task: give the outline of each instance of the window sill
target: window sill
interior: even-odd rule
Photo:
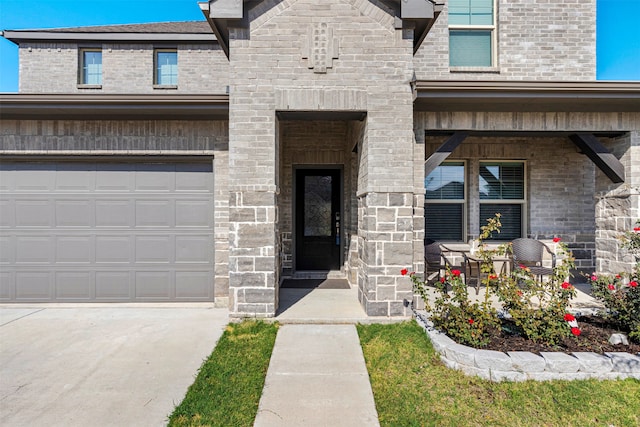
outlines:
[[[102,85],[84,84],[78,84],[77,87],[79,89],[102,89]]]
[[[153,89],[166,90],[174,90],[178,89],[178,86],[176,85],[162,85],[154,84],[153,87]]]
[[[449,71],[453,73],[500,73],[500,67],[491,67],[461,66],[457,66],[451,67],[450,65]]]

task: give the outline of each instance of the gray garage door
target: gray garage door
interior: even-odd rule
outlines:
[[[99,163],[36,163],[4,162],[0,164],[0,300],[21,302],[74,301],[86,302],[137,301],[213,301],[213,185],[212,162],[202,163]]]

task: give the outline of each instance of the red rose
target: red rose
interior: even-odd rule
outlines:
[[[615,286],[613,284],[609,284],[608,287],[608,289],[613,291],[614,289],[615,291]]]
[[[591,279],[592,281],[596,281],[598,280],[597,276],[593,275],[592,274]]]
[[[581,334],[581,330],[577,327],[572,327],[571,329],[571,333],[576,336],[579,336]]]
[[[469,319],[468,322],[469,324],[473,324],[474,322],[474,320],[473,319]]]
[[[459,277],[461,273],[460,270],[455,269],[451,271],[452,275],[456,277]]]
[[[561,241],[561,238],[559,237],[554,237],[553,240],[554,243],[557,243]]]
[[[638,283],[635,281],[631,281],[630,283],[629,281],[629,286],[631,287],[635,287],[634,288],[638,286]]]
[[[564,289],[569,289],[573,286],[571,284],[567,282],[563,282],[561,286],[563,290]]]
[[[564,316],[564,320],[568,322],[570,321],[574,321],[575,319],[575,318],[572,314],[568,313],[567,312]]]
[[[497,275],[491,274],[493,275],[489,275],[488,278],[491,280],[495,280],[499,277]]]
[[[640,233],[640,227],[634,227],[633,231],[637,233]]]
[[[408,269],[405,268],[400,271],[403,276],[407,274],[408,273]]]
[[[445,283],[445,279],[446,278],[442,277],[440,278],[440,282],[444,284]]]
[[[621,279],[621,275],[620,274],[616,274],[615,277],[617,279]]]

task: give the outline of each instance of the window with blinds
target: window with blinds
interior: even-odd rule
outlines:
[[[465,234],[465,166],[464,162],[444,162],[425,178],[425,232],[427,238],[439,241],[463,241]]]
[[[173,49],[155,49],[155,72],[154,85],[173,86],[177,85],[178,73],[177,54],[177,50]]]
[[[525,162],[480,162],[479,171],[480,225],[486,224],[486,219],[494,217],[496,213],[500,213],[502,226],[500,234],[491,235],[491,240],[512,240],[523,236],[525,197]]]
[[[98,48],[84,48],[80,50],[80,62],[81,60],[80,70],[79,83],[83,85],[102,85],[102,50]]]
[[[450,66],[490,67],[495,65],[495,33],[496,25],[495,0],[448,0],[449,49]]]

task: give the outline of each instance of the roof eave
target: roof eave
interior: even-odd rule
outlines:
[[[215,43],[217,40],[215,34],[197,34],[175,33],[129,33],[107,32],[103,33],[85,32],[74,32],[34,31],[6,30],[1,33],[3,37],[17,44],[24,42],[37,42],[60,41],[77,42],[82,41],[86,42],[97,41],[130,42],[178,42],[201,43]]]
[[[417,95],[415,106],[415,111],[462,111],[527,112],[640,112],[640,82],[535,82],[463,81],[417,81],[416,85]]]
[[[227,94],[163,95],[151,94],[140,95],[73,94],[0,94],[0,108],[2,120],[43,120],[64,119],[89,120],[228,120],[228,109],[229,99]]]

